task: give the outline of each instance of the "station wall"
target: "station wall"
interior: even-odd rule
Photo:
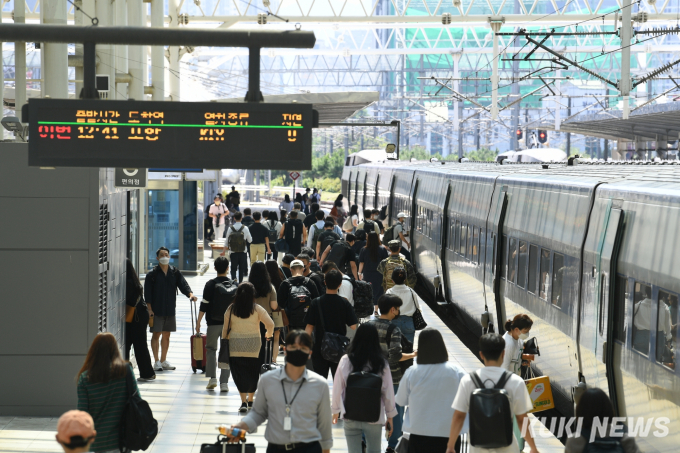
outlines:
[[[75,168],[40,169],[28,166],[28,145],[24,143],[0,142],[0,278],[0,370],[0,415],[57,416],[77,405],[76,377],[95,335],[102,331],[113,332],[122,348],[124,342],[124,318],[127,195],[125,190],[113,188],[113,169]]]

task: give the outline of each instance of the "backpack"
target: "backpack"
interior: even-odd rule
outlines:
[[[326,233],[321,240],[321,253],[326,250],[327,247],[333,244],[341,239],[340,235],[339,235],[331,230],[324,232]]]
[[[292,240],[297,239],[301,236],[302,222],[297,219],[293,220],[288,220],[285,225],[286,225],[285,232],[284,231],[285,239],[288,241]]]
[[[128,399],[124,407],[120,422],[119,435],[120,451],[125,452],[137,450],[146,450],[151,444],[158,434],[158,422],[154,419],[152,411],[147,402],[142,399],[138,391],[134,391],[134,386],[132,381],[133,377],[131,371],[126,369],[126,386]]]
[[[380,418],[382,390],[382,377],[373,373],[362,371],[355,371],[350,373],[347,379],[345,391],[344,406],[345,410],[344,419],[371,423],[377,422]]]
[[[367,235],[372,232],[375,232],[375,222],[374,222],[371,220],[365,219],[364,222],[363,230],[365,231]]]
[[[320,350],[322,358],[327,361],[334,363],[339,363],[340,360],[345,353],[351,341],[344,335],[339,334],[327,331],[325,325],[321,304],[319,303],[317,306],[319,313],[322,329],[323,327],[323,337],[322,337]]]
[[[233,301],[238,287],[239,286],[230,281],[220,282],[215,281],[215,290],[213,300],[209,305],[211,318],[213,321],[224,322],[224,316],[229,306]]]
[[[246,240],[243,231],[246,228],[243,224],[240,229],[236,230],[233,225],[230,228],[232,233],[229,235],[228,244],[229,250],[234,253],[245,252],[246,248]]]
[[[386,246],[387,246],[390,241],[395,239],[394,234],[394,225],[393,225],[386,229],[382,239],[382,244]]]
[[[272,223],[273,221],[269,221],[267,228],[268,237],[270,245],[275,244],[278,239],[278,234],[275,228],[276,224],[274,222],[273,226]]]
[[[357,241],[366,241],[367,239],[367,234],[365,230],[363,229],[358,229],[355,233],[355,237]]]
[[[503,374],[493,388],[487,389],[476,371],[469,375],[477,388],[471,393],[469,404],[469,429],[471,445],[480,448],[492,449],[506,447],[512,444],[513,436],[513,420],[514,414],[512,413],[508,393],[504,388],[512,373],[504,370]]]
[[[319,236],[324,232],[323,228],[319,229],[319,227],[315,224],[309,229],[314,228],[313,238],[312,239],[312,248],[316,253],[316,249]],[[322,254],[324,249],[323,250],[322,248]]]
[[[253,218],[251,216],[247,216],[242,219],[242,224],[247,227],[248,227],[252,226],[255,222]]]
[[[402,353],[410,354],[414,352],[413,344],[402,334],[401,337],[401,343]],[[399,362],[399,367],[401,368],[402,374],[406,372],[407,369],[411,367],[414,363],[414,359],[410,359]],[[396,327],[393,323],[387,328],[386,339],[388,350],[390,349],[391,338],[393,332]],[[356,306],[356,300],[355,303]]]
[[[384,290],[386,291],[394,286],[394,283],[392,279],[392,274],[395,269],[400,268],[406,268],[403,258],[390,256],[387,260],[383,272],[383,280],[382,285]]]
[[[354,228],[352,218],[352,216],[348,216],[343,225],[342,228],[345,231],[352,231]]]
[[[303,283],[299,285],[292,285],[286,303],[286,311],[289,321],[290,327],[299,327],[304,325],[304,319],[312,300],[311,293],[306,286],[310,284],[314,284],[310,279],[305,277]]]
[[[582,453],[625,453],[623,447],[618,439],[607,438],[603,439],[597,438],[592,442],[588,442],[582,451]]]
[[[345,241],[339,240],[334,242],[328,255],[326,260],[334,263],[338,266],[339,270],[343,268],[345,263],[348,251],[352,251],[348,244]]]
[[[354,301],[354,310],[357,318],[366,318],[373,314],[374,310],[373,294],[372,285],[368,282],[357,280],[351,280],[353,288],[352,294]]]

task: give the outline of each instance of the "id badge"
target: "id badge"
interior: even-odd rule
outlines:
[[[284,419],[283,427],[284,431],[291,431],[292,427],[292,420],[290,416],[285,416]]]

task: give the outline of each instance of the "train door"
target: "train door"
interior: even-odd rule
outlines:
[[[599,278],[597,284],[597,332],[598,348],[601,348],[602,354],[597,353],[598,360],[602,361],[605,365],[610,397],[617,415],[622,415],[620,410],[622,405],[616,404],[623,395],[618,395],[621,384],[621,360],[615,356],[615,350],[614,346],[617,312],[622,311],[622,307],[616,307],[615,301],[623,300],[622,295],[615,293],[626,290],[616,283],[618,258],[624,230],[624,212],[610,202],[604,232],[598,243],[598,274]]]
[[[441,273],[438,277],[439,281],[439,285],[434,289],[438,300],[442,301],[446,301],[446,295],[450,294],[449,281],[448,275],[449,276],[446,256],[446,252],[450,239],[451,227],[450,229],[449,205],[452,193],[452,187],[449,183],[443,209],[441,232],[441,237],[439,254],[441,266]]]
[[[380,209],[379,188],[380,178],[380,174],[378,173],[376,178],[375,185],[375,189],[373,206],[369,207],[372,209]]]
[[[507,247],[503,240],[504,234],[504,223],[510,196],[507,192],[507,186],[503,186],[496,203],[494,217],[495,237],[494,245],[496,249],[495,258],[495,269],[493,283],[493,308],[489,309],[489,301],[486,297],[485,292],[485,311],[489,313],[494,313],[499,326],[501,326],[506,317],[501,285],[503,275],[504,263]],[[495,332],[493,323],[488,323],[482,318],[482,325],[488,324],[487,332]]]
[[[350,171],[350,173],[348,177],[347,189],[347,193],[345,195],[348,203],[351,207],[351,202],[353,190],[353,180],[356,176],[354,171]]]
[[[419,183],[419,179],[417,177],[413,183],[412,190],[410,196],[411,204],[410,223],[408,226],[409,236],[409,240],[411,244],[411,256],[412,260],[411,264],[417,269],[416,260],[417,262],[417,253],[415,253],[416,248],[415,239],[415,230],[417,215],[417,196]]]
[[[385,226],[391,225],[393,224],[392,219],[396,214],[395,211],[395,190],[397,182],[397,175],[393,175],[391,183],[389,187],[389,192],[388,207],[386,213],[386,221]]]
[[[369,172],[368,169],[364,175],[363,184],[362,199],[362,203],[360,207],[361,210],[366,209],[366,205],[367,199],[366,201],[367,195],[367,185]],[[361,213],[360,216],[361,218]]]

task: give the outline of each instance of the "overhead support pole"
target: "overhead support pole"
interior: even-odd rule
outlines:
[[[155,45],[151,47],[151,81],[153,89],[152,96],[152,100],[157,101],[165,101],[165,69],[164,46]],[[164,25],[164,0],[151,0],[150,21],[152,29],[163,29]]]
[[[83,45],[83,87],[79,97],[82,99],[99,99],[99,95],[96,86],[96,45],[92,42],[85,42]]]
[[[498,104],[499,74],[499,40],[498,33],[505,21],[505,17],[489,17],[488,20],[493,33],[493,48],[492,71],[492,78],[491,76],[492,89],[491,116],[493,120],[497,120],[499,111]]]
[[[171,46],[168,48],[169,58],[169,88],[170,100],[180,102],[180,80],[181,76],[180,59],[180,46]],[[168,5],[170,20],[169,28],[176,30],[179,28],[179,6],[177,0],[168,0]]]
[[[248,78],[249,88],[245,98],[245,102],[261,102],[264,100],[260,89],[260,47],[251,47],[249,50],[249,73]]]
[[[460,70],[460,61],[462,54],[462,48],[461,51],[453,54],[452,53],[454,78],[457,79],[459,78]],[[456,99],[454,103],[453,107],[454,120],[453,129],[460,132],[460,127],[459,123],[460,119],[458,104],[463,101]],[[454,80],[454,90],[460,91],[459,85],[460,85],[458,80]]]
[[[15,110],[17,118],[22,110],[23,105],[26,103],[26,39],[8,39],[0,40],[0,42],[10,41],[14,41],[15,49]],[[25,24],[25,15],[26,5],[25,0],[14,0],[14,20],[15,24]],[[0,29],[10,25],[4,23]]]
[[[622,0],[622,5],[621,9],[622,17],[622,23],[620,31],[621,43],[621,78],[618,85],[618,88],[623,99],[623,106],[622,119],[628,119],[630,114],[629,97],[631,88],[630,57],[630,46],[632,35],[632,25],[631,4],[632,0]]]

